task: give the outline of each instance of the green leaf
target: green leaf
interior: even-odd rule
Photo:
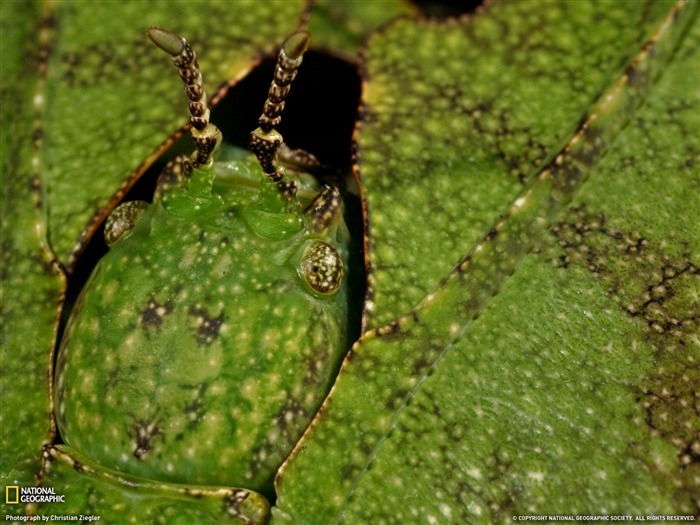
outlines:
[[[400,21],[372,37],[365,53],[367,74],[357,148],[370,223],[370,299],[365,312],[368,328],[387,323],[414,306],[433,289],[506,209],[539,167],[568,138],[592,103],[621,71],[646,40],[672,3],[637,4],[616,3],[601,8],[585,2],[556,2],[543,9],[534,9],[530,2],[495,3],[478,16],[455,23]]]
[[[46,205],[39,178],[42,165],[35,146],[40,139],[37,133],[37,118],[41,111],[41,103],[34,97],[42,90],[44,78],[36,75],[37,57],[43,31],[27,50],[24,45],[42,23],[42,15],[36,5],[30,3],[8,2],[0,7],[1,40],[2,116],[3,128],[1,145],[2,205],[0,225],[2,280],[0,284],[0,442],[0,483],[32,485],[40,466],[42,445],[52,439],[49,398],[49,378],[58,320],[65,282],[62,272],[47,243]],[[20,511],[17,507],[4,509],[8,514]]]
[[[356,61],[362,43],[369,33],[398,16],[416,14],[416,9],[407,2],[399,0],[385,0],[378,2],[359,2],[355,0],[318,0],[314,5],[309,22],[309,30],[312,36],[314,46],[335,54],[340,54],[347,60]]]
[[[328,399],[278,477],[278,499],[272,523],[512,523],[512,516],[539,514],[697,514],[700,464],[697,460],[700,421],[695,393],[700,386],[697,312],[700,294],[700,232],[697,227],[700,119],[697,4],[672,12],[668,3],[653,15],[647,4],[624,4],[625,17],[606,4],[597,14],[587,12],[590,4],[561,2],[536,10],[529,3],[497,4],[462,24],[396,23],[369,43],[365,118],[357,138],[370,219],[375,307],[368,310],[370,329],[353,348]],[[592,56],[594,84],[574,85],[592,51],[572,57],[582,68],[566,69],[572,52],[557,48],[556,37],[584,46],[603,37]],[[633,112],[689,24],[692,28],[644,107]],[[500,48],[466,59],[465,52],[487,44]],[[406,51],[384,42],[408,40],[424,42]],[[418,306],[394,322],[397,313],[425,297]],[[442,276],[476,244],[446,280]],[[472,218],[453,228],[461,212]],[[518,60],[515,43],[529,51]],[[411,164],[426,183],[411,178]],[[558,94],[557,85],[568,78],[569,86]],[[616,135],[607,158],[600,156]],[[625,42],[624,19],[632,30]],[[575,193],[590,171],[590,181]],[[410,83],[399,72],[413,73]]]

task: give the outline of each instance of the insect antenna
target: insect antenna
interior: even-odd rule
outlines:
[[[207,106],[206,97],[202,77],[194,50],[184,38],[162,28],[150,27],[147,34],[156,45],[171,56],[181,78],[185,84],[189,102],[190,120],[192,126],[191,133],[197,149],[191,160],[195,169],[211,163],[214,151],[222,140],[222,135],[219,129],[209,122],[210,111]]]
[[[276,183],[281,192],[289,199],[293,198],[297,192],[297,185],[295,181],[284,180],[284,168],[279,164],[278,151],[283,143],[282,135],[274,129],[281,121],[281,114],[285,106],[285,99],[291,87],[293,81],[302,62],[304,52],[308,49],[310,42],[310,35],[304,30],[291,35],[282,46],[262,114],[259,119],[259,128],[251,132],[249,145],[251,150],[256,156],[265,174]]]

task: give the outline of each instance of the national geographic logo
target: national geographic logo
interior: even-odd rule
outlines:
[[[6,486],[6,494],[5,496],[6,504],[19,504],[19,486]]]
[[[54,487],[30,487],[6,486],[5,497],[6,504],[43,503],[65,503],[65,496],[61,494],[56,494]]]

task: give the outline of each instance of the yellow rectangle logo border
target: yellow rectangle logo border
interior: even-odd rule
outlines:
[[[19,486],[8,486],[10,485],[6,486],[6,504],[18,504],[19,502]],[[11,492],[11,489],[14,489],[14,499],[12,500],[10,496]]]

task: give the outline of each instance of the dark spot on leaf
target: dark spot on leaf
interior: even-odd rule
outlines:
[[[40,126],[34,127],[32,139],[33,143],[36,148],[41,143],[43,136],[43,128]]]
[[[164,435],[162,429],[158,426],[156,421],[150,421],[142,419],[133,424],[131,435],[135,442],[133,453],[134,457],[140,460],[144,460],[147,453],[152,447],[154,440]]]
[[[384,337],[398,334],[400,330],[400,325],[398,321],[395,321],[381,326],[376,329],[376,332],[379,337]]]
[[[187,419],[187,429],[194,429],[201,421],[206,413],[206,406],[204,402],[205,395],[209,385],[205,383],[203,383],[196,386],[186,386],[183,388],[191,390],[193,393],[192,400],[184,406],[184,413]]]
[[[665,248],[652,244],[639,233],[621,230],[608,223],[604,214],[592,212],[582,205],[572,208],[564,219],[553,226],[551,232],[564,254],[553,257],[550,262],[559,267],[584,270],[593,273],[603,286],[607,294],[624,312],[644,326],[644,344],[651,348],[655,361],[654,371],[643,380],[644,388],[635,395],[645,414],[645,421],[652,435],[660,437],[676,449],[680,470],[686,469],[698,462],[700,428],[697,423],[700,419],[697,394],[700,389],[699,365],[692,355],[693,340],[700,329],[700,314],[695,296],[700,288],[700,267],[691,260],[689,254],[670,256]],[[693,492],[690,481],[687,487],[678,490]]]
[[[151,299],[146,308],[142,311],[141,318],[141,322],[143,326],[147,331],[151,329],[160,329],[166,315],[170,314],[173,310],[173,306],[171,302],[161,303],[163,304],[158,303],[153,299]]]
[[[233,489],[226,498],[224,504],[224,513],[233,518],[241,516],[241,506],[248,497],[249,495],[248,491],[240,489]]]
[[[222,313],[216,317],[211,316],[206,309],[200,306],[198,306],[189,308],[188,315],[195,319],[196,333],[196,337],[198,342],[203,345],[211,344],[214,340],[218,338],[220,329],[224,321],[224,314]]]

